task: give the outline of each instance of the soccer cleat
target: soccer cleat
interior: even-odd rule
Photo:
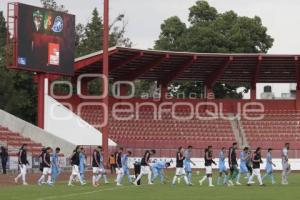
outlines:
[[[264,184],[259,185],[262,187],[263,187],[267,186]]]
[[[122,184],[118,183],[117,182],[116,186],[124,186]]]
[[[153,182],[149,182],[148,185],[153,185],[154,183]]]
[[[203,183],[200,179],[199,182],[199,183],[201,187]]]
[[[255,184],[255,182],[254,181],[250,181],[247,183],[251,184]]]
[[[136,180],[135,182],[134,180],[133,185],[138,186]]]
[[[26,182],[24,182],[23,185],[26,186],[29,184]]]
[[[82,186],[86,185],[87,183],[86,182],[82,182],[81,185]]]
[[[211,185],[208,186],[210,187],[215,187],[215,186],[211,184]]]
[[[42,185],[40,181],[38,181],[37,184],[39,186],[41,186]]]
[[[74,185],[70,183],[67,185],[73,187]]]
[[[231,187],[232,185],[228,183],[223,184],[228,187]]]
[[[229,185],[234,186],[234,183],[230,180],[229,179],[228,184],[231,184]]]
[[[239,182],[236,182],[236,185],[243,185]]]

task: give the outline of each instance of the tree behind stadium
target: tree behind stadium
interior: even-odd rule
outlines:
[[[161,26],[161,32],[158,39],[155,43],[154,49],[161,50],[186,51],[204,53],[266,53],[273,45],[273,38],[267,34],[267,28],[263,26],[260,17],[256,16],[252,18],[237,15],[234,11],[231,11],[220,13],[215,8],[210,6],[208,2],[200,0],[189,9],[189,26],[182,22],[179,17],[175,16],[166,19]],[[249,85],[217,83],[214,87],[215,98],[242,98],[243,94],[236,91],[237,88],[243,86],[248,90]],[[192,92],[199,95],[204,92],[202,83],[196,82],[182,82],[174,81],[170,87],[170,92],[174,95],[182,92],[187,95]]]
[[[32,78],[34,74],[28,73],[19,72],[7,69],[6,64],[6,54],[5,56],[6,48],[6,26],[5,19],[2,12],[0,12],[0,81],[0,108],[30,122],[35,122],[36,118],[36,88]]]

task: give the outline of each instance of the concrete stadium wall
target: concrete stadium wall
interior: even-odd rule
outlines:
[[[56,136],[56,135],[39,128],[39,127],[33,125],[2,110],[0,110],[0,125],[7,128],[12,131],[18,133],[24,137],[30,138],[32,140],[37,143],[41,143],[44,146],[49,146],[53,148],[57,147],[57,146],[61,147],[62,153],[66,156],[70,155],[75,147],[76,144],[70,142],[61,138]]]
[[[102,145],[102,133],[89,124],[77,115],[60,103],[51,97],[45,94],[45,114],[44,116],[45,122],[44,126],[46,130],[65,140],[77,145],[91,145],[93,146]],[[116,146],[116,143],[109,139],[109,146]]]

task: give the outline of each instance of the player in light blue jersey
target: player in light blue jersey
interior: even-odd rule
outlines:
[[[130,173],[129,162],[129,158],[132,154],[132,152],[130,151],[128,151],[127,154],[123,154],[121,157],[122,168],[123,172],[121,177],[117,180],[117,186],[122,186],[122,182],[125,175],[129,176],[128,177],[128,182],[131,183],[132,183],[132,179]]]
[[[220,152],[219,155],[219,175],[217,181],[217,185],[220,185],[221,184],[221,180],[224,173],[224,177],[223,184],[225,184],[229,185],[228,182],[228,171],[225,164],[225,158],[226,160],[225,153],[226,149],[227,148],[223,147]]]
[[[161,177],[160,178],[161,183],[164,183],[165,176],[164,169],[168,168],[170,165],[170,163],[169,162],[161,161],[155,161],[157,162],[153,163],[151,168],[152,168],[153,177],[152,178],[152,182],[154,182],[157,177]]]
[[[191,160],[192,147],[193,148],[192,146],[187,146],[189,147],[185,150],[184,155],[185,159],[184,160],[184,169],[188,178],[189,184],[192,185],[192,169],[191,165],[192,163],[195,167],[195,163]]]
[[[79,162],[80,160],[79,168],[79,172],[82,180],[85,181],[85,172],[86,158],[85,151],[83,147],[81,147],[81,150],[79,156]]]
[[[266,158],[266,161],[265,174],[262,178],[263,181],[268,175],[270,177],[272,184],[275,184],[276,183],[274,178],[273,171],[273,166],[275,167],[277,166],[273,163],[272,158],[272,148],[269,148],[268,151]]]
[[[109,183],[106,172],[104,162],[103,154],[103,150],[101,147],[100,152],[99,167],[99,174],[100,172],[99,176],[98,176],[96,181],[97,181],[98,183],[103,175],[104,183],[107,184]]]
[[[51,164],[52,178],[52,183],[54,184],[56,182],[57,178],[60,173],[61,170],[59,166],[59,158],[58,156],[60,152],[60,148],[58,146],[55,150],[55,151],[52,156],[51,160]]]
[[[249,149],[250,148],[246,147],[242,150],[244,151],[241,151],[240,156],[240,168],[239,173],[236,180],[236,185],[241,185],[240,180],[241,175],[243,174],[247,174],[247,177],[249,177],[249,172],[247,166],[247,160],[249,155],[248,153]]]

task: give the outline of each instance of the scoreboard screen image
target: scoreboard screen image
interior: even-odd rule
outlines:
[[[66,75],[74,75],[74,70],[73,68],[74,64],[75,33],[75,16],[67,13],[59,12],[18,3],[17,26],[17,69],[27,70],[30,71]]]

